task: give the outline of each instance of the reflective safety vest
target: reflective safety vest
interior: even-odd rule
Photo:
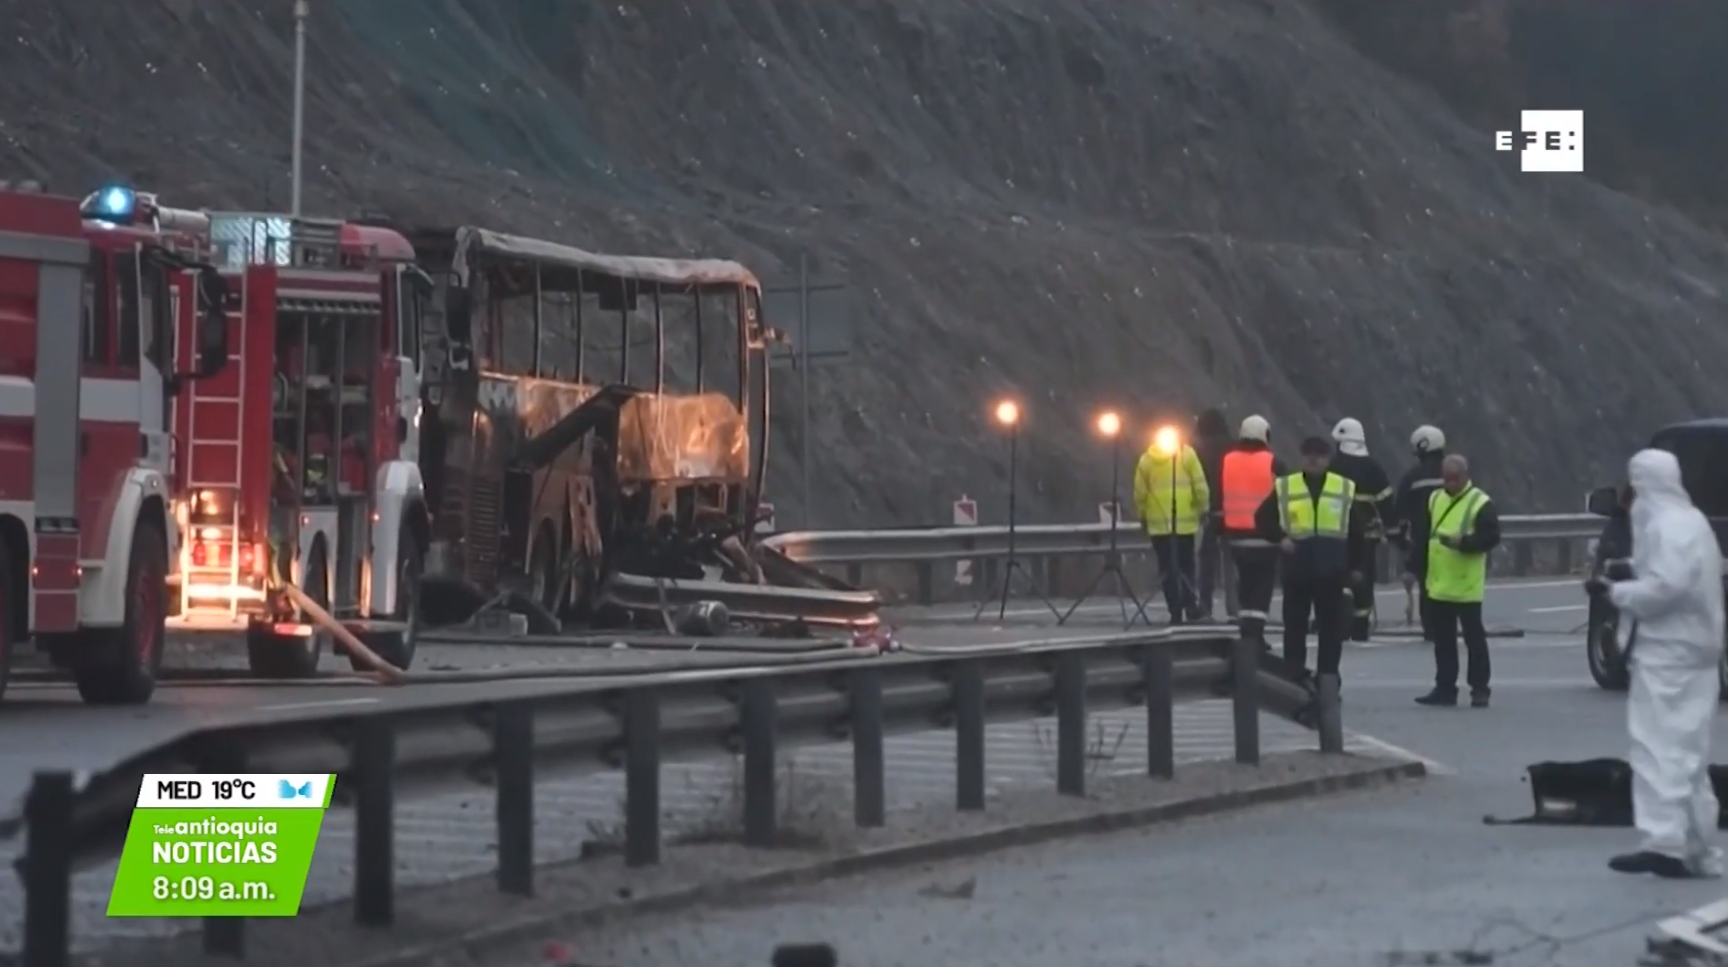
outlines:
[[[1299,542],[1318,538],[1344,541],[1348,535],[1349,510],[1354,498],[1355,485],[1342,475],[1327,472],[1318,500],[1311,494],[1304,475],[1299,472],[1280,478],[1276,484],[1281,528],[1290,539]]]
[[[1273,468],[1274,454],[1268,449],[1258,450],[1233,450],[1225,454],[1222,461],[1221,478],[1223,521],[1225,528],[1232,531],[1251,531],[1255,529],[1255,515],[1260,506],[1275,487]]]
[[[1480,509],[1490,502],[1488,496],[1472,484],[1456,496],[1440,488],[1430,495],[1428,505],[1430,523],[1425,588],[1431,600],[1454,603],[1480,603],[1483,599],[1486,581],[1487,553],[1461,553],[1440,543],[1440,538],[1473,534]]]

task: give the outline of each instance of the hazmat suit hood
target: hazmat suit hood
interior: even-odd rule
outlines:
[[[1723,652],[1724,620],[1721,551],[1708,519],[1696,508],[1684,486],[1678,461],[1672,453],[1648,448],[1632,456],[1627,474],[1633,493],[1631,512],[1634,579],[1616,583],[1611,590],[1611,603],[1640,621],[1634,661],[1715,665]]]

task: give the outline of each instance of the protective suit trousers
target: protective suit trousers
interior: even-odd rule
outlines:
[[[1351,546],[1351,578],[1348,589],[1352,600],[1352,608],[1349,620],[1349,638],[1362,643],[1369,640],[1372,629],[1375,605],[1375,583],[1378,547],[1378,542],[1362,542]]]
[[[1232,540],[1230,550],[1235,567],[1237,580],[1238,624],[1242,636],[1257,638],[1263,642],[1268,613],[1275,590],[1279,550],[1275,546],[1262,542],[1251,544]]]
[[[1283,656],[1292,673],[1304,674],[1306,670],[1307,644],[1311,613],[1318,641],[1317,674],[1339,674],[1349,597],[1343,581],[1338,579],[1291,578],[1287,576],[1284,586],[1283,616],[1284,626]]]
[[[1628,709],[1635,823],[1645,840],[1642,849],[1680,858],[1702,873],[1721,874],[1720,852],[1713,846],[1720,807],[1709,777],[1713,724],[1721,687],[1716,666],[1657,664],[1638,660],[1645,648],[1665,648],[1665,643],[1642,641],[1633,656]]]

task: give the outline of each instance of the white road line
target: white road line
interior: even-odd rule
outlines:
[[[381,699],[372,697],[335,699],[305,702],[267,705],[259,707],[259,711],[268,711],[280,712],[316,709],[370,705],[379,703]]]
[[[1349,737],[1361,746],[1374,749],[1391,757],[1418,761],[1422,763],[1431,775],[1457,775],[1457,769],[1408,749],[1371,736],[1354,733]]]
[[[1569,605],[1565,605],[1541,607],[1527,609],[1528,612],[1534,614],[1545,614],[1584,611],[1588,609],[1588,604],[1573,604]]]

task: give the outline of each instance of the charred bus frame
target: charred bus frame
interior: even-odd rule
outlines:
[[[757,513],[767,460],[768,356],[758,280],[738,262],[610,256],[474,227],[411,232],[411,241],[434,284],[422,381],[425,409],[419,455],[435,517],[430,574],[457,579],[485,594],[517,588],[555,616],[582,616],[604,579],[615,572],[696,579],[729,570],[720,543],[747,533]]]

